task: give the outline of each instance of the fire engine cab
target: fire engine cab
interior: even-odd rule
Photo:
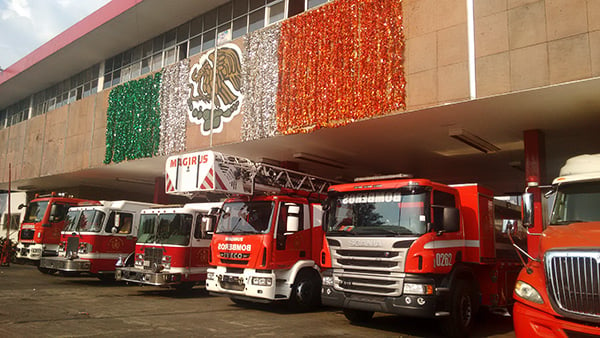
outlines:
[[[49,271],[58,271],[64,274],[76,274],[84,272],[93,274],[102,279],[110,279],[114,278],[115,265],[119,257],[128,255],[134,251],[136,241],[141,210],[150,207],[155,204],[132,201],[122,200],[118,201],[100,201],[101,205],[71,207],[67,214],[65,227],[61,234],[61,242],[58,249],[58,257],[43,257],[40,263],[40,268]]]
[[[206,271],[208,267],[210,236],[206,231],[207,226],[215,222],[216,217],[208,214],[214,209],[220,207],[222,203],[190,203],[185,205],[163,206],[142,210],[139,225],[138,237],[133,256],[120,261],[116,270],[115,279],[139,284],[163,287],[171,287],[181,290],[187,290],[198,284],[203,285],[206,278]]]
[[[67,195],[63,193],[53,193],[46,195],[36,195],[34,199],[27,205],[25,216],[20,228],[17,249],[17,260],[29,260],[37,263],[41,260],[42,256],[56,256],[58,247],[60,242],[61,232],[65,225],[65,220],[68,209],[73,206],[86,205],[98,205],[99,201],[94,201],[76,198]],[[25,205],[20,205],[19,208],[25,207]],[[42,273],[47,271],[41,268]]]
[[[321,222],[322,216],[321,203],[325,196],[326,188],[331,184],[328,180],[296,171],[262,163],[256,163],[248,159],[210,151],[205,151],[169,159],[167,166],[167,191],[183,194],[205,193],[209,192],[231,194],[218,211],[219,216],[211,242],[211,267],[207,272],[206,288],[212,294],[230,297],[235,303],[286,301],[294,309],[307,310],[319,304],[321,280],[319,261],[323,238]]]
[[[466,335],[480,306],[505,307],[512,305],[511,294],[520,266],[506,233],[508,220],[519,220],[521,216],[519,208],[507,202],[494,199],[492,191],[476,184],[446,185],[423,179],[414,179],[406,175],[360,178],[353,183],[330,186],[326,204],[324,225],[326,234],[326,241],[320,261],[326,269],[323,274],[322,304],[342,308],[347,319],[353,322],[369,321],[375,311],[407,316],[440,319],[444,335],[449,336]]]

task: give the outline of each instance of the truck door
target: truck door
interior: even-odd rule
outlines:
[[[53,202],[49,209],[48,222],[42,222],[43,232],[43,236],[42,243],[60,243],[60,236],[65,224],[66,215],[70,206],[72,206],[66,203],[57,202]]]
[[[193,234],[191,242],[190,267],[209,267],[209,253],[210,255],[209,247],[211,236],[206,230],[204,226],[205,220],[202,213],[198,213],[195,220],[193,230]]]
[[[309,216],[308,205],[288,202],[279,202],[277,222],[275,241],[274,262],[276,268],[289,268],[299,260],[311,259],[311,231],[309,221]],[[297,218],[297,229],[290,228],[290,222],[294,222],[294,218]]]

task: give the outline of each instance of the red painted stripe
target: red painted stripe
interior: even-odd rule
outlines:
[[[219,188],[219,189],[224,190],[226,190],[226,186],[225,185],[221,179],[218,174],[215,174],[216,181]]]

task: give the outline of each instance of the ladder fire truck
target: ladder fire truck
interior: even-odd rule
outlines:
[[[530,236],[538,238],[537,245],[519,251],[528,254],[529,261],[519,274],[514,292],[515,302],[513,318],[516,336],[521,337],[600,337],[600,154],[577,156],[569,159],[560,171],[560,177],[554,179],[551,189],[545,195],[554,198],[553,208],[546,227],[541,212],[534,214],[534,210],[543,210],[541,192],[537,182],[530,182],[527,193],[524,197],[524,224],[528,229]]]
[[[61,242],[58,248],[58,256],[52,257],[41,257],[40,268],[46,271],[58,271],[64,274],[92,273],[101,279],[114,279],[115,265],[119,257],[126,256],[134,251],[138,230],[139,219],[141,210],[152,206],[155,204],[132,201],[121,200],[117,201],[100,201],[100,205],[76,207],[71,207],[67,214],[65,227],[61,234]]]
[[[299,310],[309,310],[320,303],[321,274],[318,262],[323,240],[321,203],[324,199],[326,190],[331,182],[325,179],[272,165],[254,162],[248,159],[210,151],[182,155],[168,160],[166,171],[167,193],[192,194],[211,192],[235,195],[225,200],[219,211],[219,217],[211,242],[211,261],[212,268],[208,269],[206,287],[211,294],[227,296],[240,305],[246,302],[288,302],[290,307]]]
[[[480,306],[505,307],[512,304],[512,290],[520,268],[518,259],[505,232],[507,224],[521,218],[520,209],[510,203],[494,199],[493,192],[476,184],[444,185],[425,179],[414,179],[404,174],[357,179],[354,183],[331,186],[325,206],[324,227],[327,235],[321,263],[324,268],[322,292],[322,304],[342,308],[347,319],[353,322],[369,321],[375,311],[415,317],[439,319],[445,336],[461,336],[466,335]]]
[[[222,203],[190,203],[185,205],[169,206],[163,206],[142,210],[135,252],[132,256],[121,260],[117,265],[115,276],[117,280],[161,287],[170,287],[180,290],[188,290],[197,284],[204,284],[209,258],[210,235],[206,231],[207,226],[216,221],[216,216],[209,215],[211,210],[220,207]]]
[[[68,209],[73,206],[86,205],[98,205],[99,201],[94,201],[76,198],[62,193],[53,193],[41,196],[36,194],[34,198],[27,207],[25,217],[20,228],[17,249],[17,260],[29,260],[38,264],[42,256],[56,256],[61,234],[65,224],[65,219]],[[22,203],[19,208],[26,207]],[[47,271],[41,268],[42,273]]]

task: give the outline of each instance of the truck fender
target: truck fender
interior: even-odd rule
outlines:
[[[297,262],[288,270],[283,273],[277,278],[282,278],[286,280],[286,284],[291,288],[297,276],[301,270],[306,269],[314,270],[319,276],[321,279],[321,272],[319,267],[314,261],[310,260],[302,260]]]

